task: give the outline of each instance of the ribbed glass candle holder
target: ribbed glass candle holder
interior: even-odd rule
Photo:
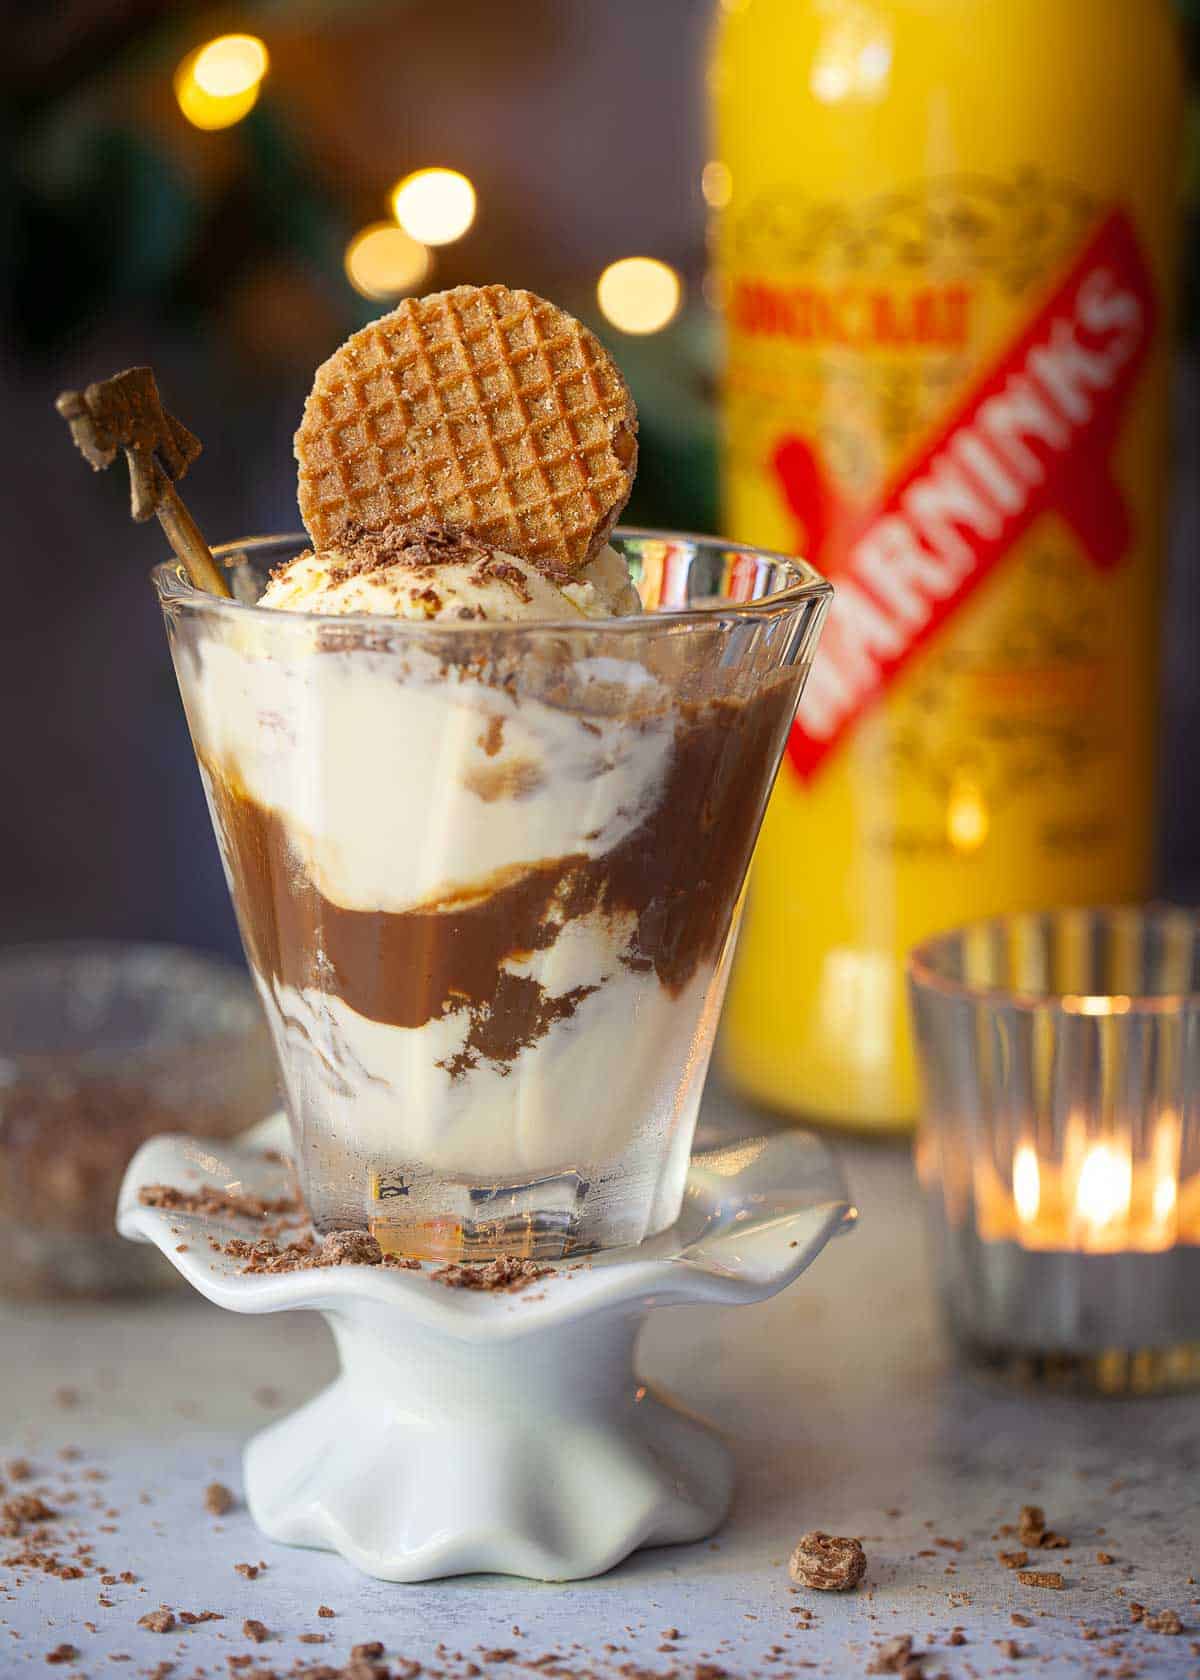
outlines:
[[[1200,918],[1188,910],[1161,908],[1068,909],[991,919],[928,941],[912,953],[908,970],[925,1101],[916,1154],[934,1241],[938,1284],[952,1334],[970,1356],[993,1368],[1041,1381],[1113,1392],[1147,1391],[1200,1384]]]

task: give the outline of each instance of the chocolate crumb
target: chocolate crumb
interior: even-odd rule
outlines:
[[[1048,1529],[1044,1509],[1035,1505],[1025,1505],[1020,1508],[1017,1527],[1018,1537],[1023,1545],[1035,1549],[1065,1548],[1070,1544],[1069,1539]]]
[[[234,1496],[228,1487],[218,1482],[212,1482],[206,1488],[204,1494],[204,1505],[207,1512],[215,1516],[225,1515],[234,1505]]]
[[[1017,1579],[1021,1584],[1041,1589],[1061,1590],[1064,1586],[1064,1578],[1060,1572],[1025,1570],[1018,1570]]]
[[[213,1217],[239,1217],[262,1220],[272,1215],[294,1215],[303,1211],[295,1195],[271,1198],[229,1193],[214,1185],[206,1185],[191,1193],[173,1186],[157,1184],[142,1186],[139,1192],[139,1204],[155,1209]]]
[[[325,1266],[352,1264],[377,1265],[382,1262],[383,1254],[379,1243],[375,1237],[366,1232],[357,1230],[338,1230],[325,1235],[318,1264]]]
[[[866,1557],[860,1542],[855,1538],[832,1536],[821,1531],[812,1531],[802,1537],[789,1559],[789,1574],[798,1584],[820,1591],[845,1591],[854,1589],[862,1581],[866,1568]]]
[[[69,1643],[62,1642],[55,1649],[47,1653],[45,1657],[46,1663],[54,1665],[74,1661],[79,1655],[78,1649]]]
[[[58,1513],[47,1505],[38,1495],[17,1495],[0,1504],[0,1516],[18,1525],[28,1522],[33,1523],[50,1521],[56,1518]]]
[[[879,1674],[896,1673],[907,1677],[911,1671],[914,1680],[919,1680],[925,1653],[914,1653],[912,1635],[901,1635],[888,1640],[879,1650],[867,1669],[867,1674]]]
[[[451,1263],[440,1268],[431,1274],[433,1280],[447,1287],[490,1292],[518,1292],[539,1279],[552,1274],[552,1268],[538,1265],[531,1260],[509,1256],[502,1256],[487,1263]]]

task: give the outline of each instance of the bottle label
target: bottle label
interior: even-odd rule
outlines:
[[[796,546],[828,571],[837,593],[789,743],[789,761],[807,781],[924,646],[945,625],[1043,513],[1056,512],[1068,523],[1091,562],[1101,571],[1117,566],[1131,547],[1131,521],[1108,464],[1122,417],[1153,338],[1156,312],[1152,280],[1127,214],[1114,209],[1091,229],[1066,273],[999,356],[980,372],[871,502],[853,505],[836,486],[810,441],[796,434],[782,438],[773,451],[772,471],[800,534]],[[896,322],[895,331],[952,335],[963,306],[950,286],[915,300],[910,320]],[[743,298],[733,314],[742,332],[756,330],[743,311],[753,299]],[[857,301],[848,318],[864,320]],[[879,303],[868,314],[878,328]]]

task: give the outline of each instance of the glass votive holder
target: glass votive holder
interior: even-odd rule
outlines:
[[[248,976],[233,965],[204,953],[165,945],[69,941],[0,950],[0,1295],[15,1297],[97,1297],[174,1285],[175,1274],[155,1251],[123,1241],[115,1231],[116,1201],[127,1163],[140,1145],[157,1132],[185,1132],[202,1137],[228,1138],[265,1116],[277,1103],[275,1065],[265,1020]]]
[[[952,1336],[969,1357],[993,1370],[1048,1384],[1118,1393],[1150,1391],[1200,1384],[1200,917],[1182,908],[1065,909],[995,918],[931,939],[910,954],[909,983],[925,1102],[916,1155],[933,1237],[936,1279]]]

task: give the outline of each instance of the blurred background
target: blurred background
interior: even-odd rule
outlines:
[[[148,574],[163,544],[157,526],[133,527],[121,471],[92,478],[72,451],[53,396],[137,362],[153,363],[167,404],[204,441],[185,492],[210,542],[298,526],[291,441],[316,365],[399,291],[496,280],[544,292],[604,331],[636,388],[645,445],[631,519],[711,530],[716,520],[710,385],[711,337],[702,298],[705,228],[703,66],[710,0],[453,0],[208,7],[129,0],[67,0],[18,14],[3,64],[8,132],[0,176],[4,324],[0,352],[0,432],[8,449],[0,490],[10,611],[1,666],[8,707],[7,794],[0,807],[0,940],[77,935],[148,937],[237,952],[236,934]],[[596,283],[608,264],[638,253],[666,263],[608,302],[617,318],[664,329],[625,335],[600,314]],[[400,212],[420,242],[402,232],[391,201],[397,184],[426,169]]]
[[[705,531],[717,525],[713,384],[716,339],[705,303],[704,61],[711,0],[400,0],[207,7],[132,0],[64,0],[11,17],[3,64],[7,140],[0,165],[4,330],[0,343],[0,425],[6,448],[2,496],[8,606],[1,667],[7,710],[6,795],[0,808],[0,940],[87,935],[163,938],[234,953],[237,940],[147,572],[161,544],[157,528],[130,526],[123,473],[88,478],[52,406],[55,394],[140,361],[154,364],[167,403],[205,442],[186,494],[210,541],[296,526],[291,438],[316,364],[399,291],[494,280],[533,287],[575,310],[607,338],[630,377],[643,419],[642,465],[630,519]],[[1193,761],[1200,596],[1196,580],[1195,258],[1178,342],[1176,499],[1166,667],[1162,886],[1178,898],[1200,897]],[[1200,3],[1181,4],[1195,69]],[[632,255],[656,260],[639,270],[604,271]],[[1194,252],[1197,165],[1188,174]]]

